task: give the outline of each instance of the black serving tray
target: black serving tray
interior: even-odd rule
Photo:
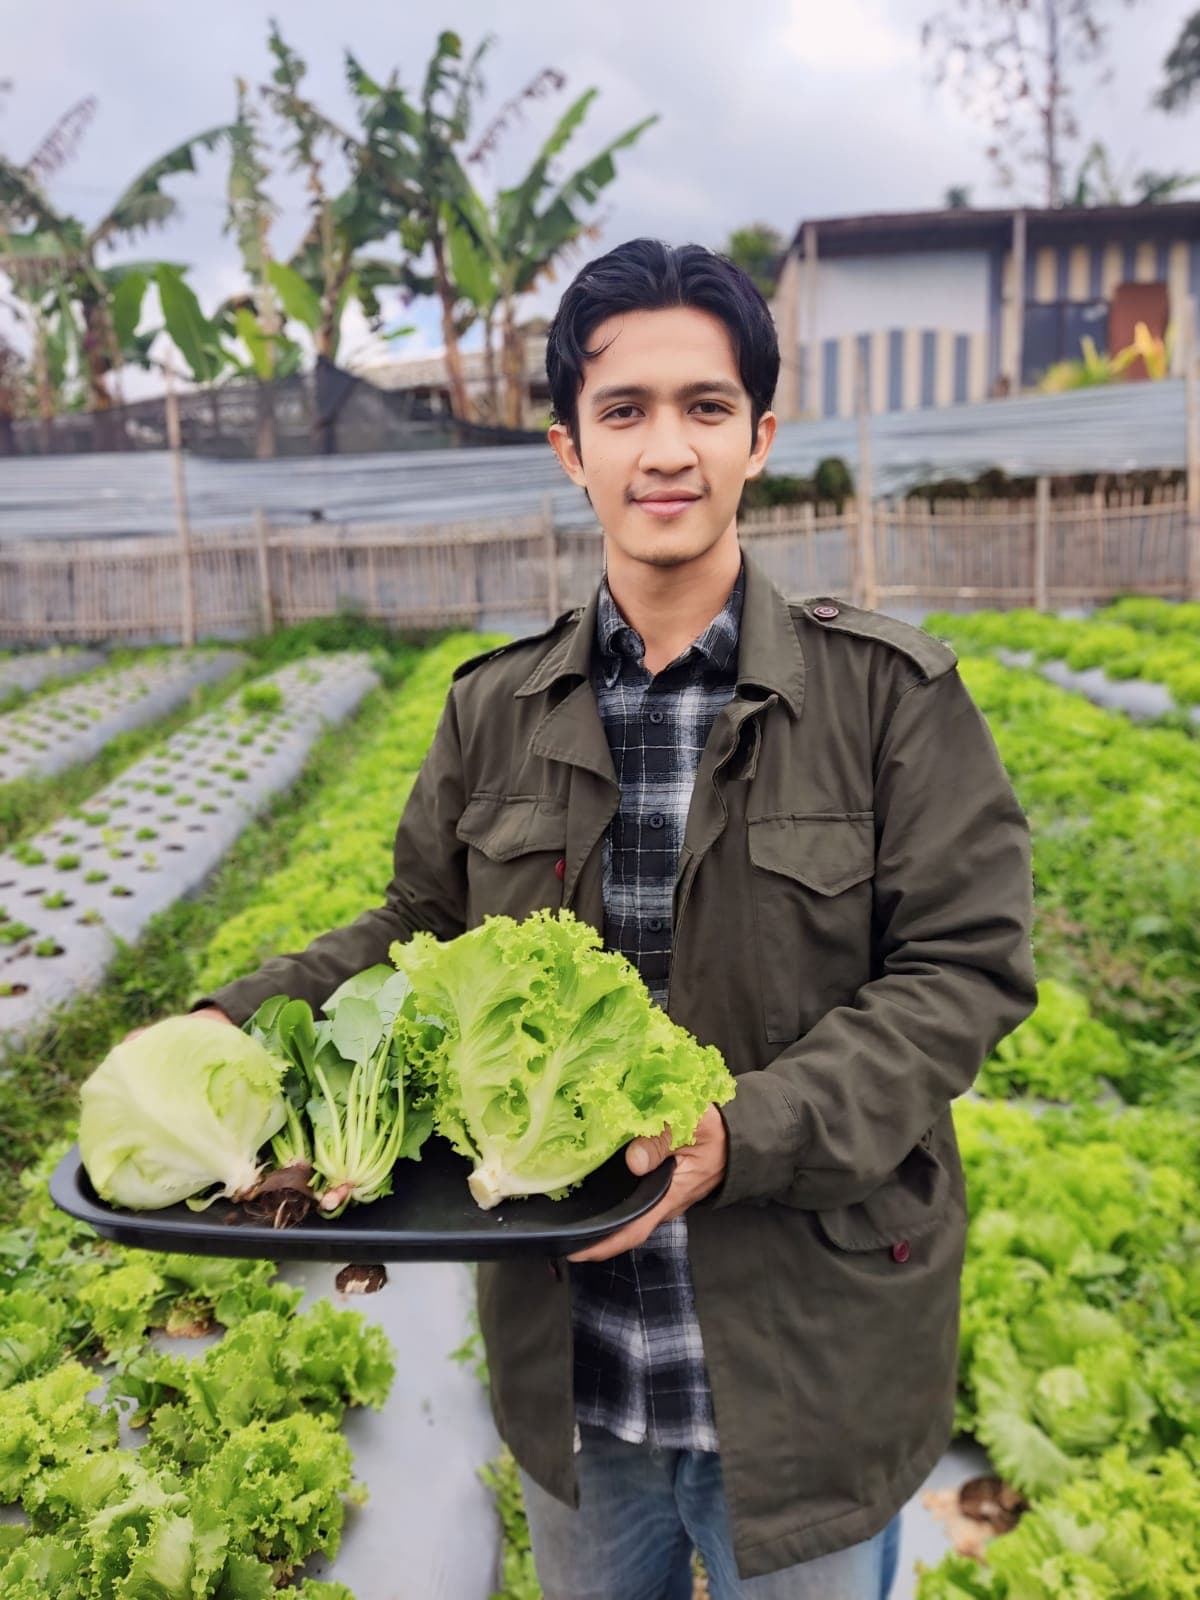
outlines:
[[[650,1210],[666,1193],[674,1166],[673,1157],[640,1179],[627,1169],[624,1147],[561,1200],[540,1196],[506,1200],[491,1210],[479,1209],[466,1184],[471,1165],[436,1134],[423,1146],[421,1160],[396,1163],[393,1194],[365,1205],[354,1205],[332,1220],[313,1215],[301,1225],[277,1229],[248,1219],[239,1206],[217,1199],[203,1212],[194,1212],[182,1203],[156,1210],[136,1211],[112,1206],[98,1197],[81,1162],[78,1145],[73,1145],[54,1170],[49,1187],[52,1200],[64,1211],[89,1225],[102,1236],[128,1246],[201,1255],[355,1263],[503,1259],[560,1256],[585,1248]]]

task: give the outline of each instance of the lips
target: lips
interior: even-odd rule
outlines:
[[[635,502],[645,511],[660,520],[680,515],[691,505],[698,501],[699,496],[680,493],[673,496],[656,495],[639,499]]]

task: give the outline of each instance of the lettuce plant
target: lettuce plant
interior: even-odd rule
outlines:
[[[598,931],[566,912],[539,911],[520,922],[500,915],[448,942],[420,932],[406,944],[392,943],[391,958],[412,983],[408,1050],[431,1087],[435,1127],[474,1166],[468,1182],[474,1199],[486,1210],[509,1196],[543,1193],[560,1198],[635,1136],[659,1134],[669,1124],[675,1148],[690,1142],[705,1107],[731,1099],[736,1084],[717,1049],[700,1045],[653,1003],[637,971],[621,954],[603,950]]]

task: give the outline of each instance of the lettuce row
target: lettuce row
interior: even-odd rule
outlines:
[[[378,901],[391,874],[391,853],[398,816],[433,736],[454,668],[463,660],[503,642],[501,635],[455,634],[424,653],[400,689],[391,696],[387,716],[375,737],[340,774],[331,774],[323,790],[320,812],[296,833],[289,865],[263,882],[252,906],[227,922],[209,946],[197,977],[196,998],[250,971],[279,950],[297,950],[328,929],[353,920],[365,906]]]
[[[1098,667],[1111,679],[1136,679],[1163,685],[1179,705],[1200,704],[1200,661],[1197,657],[1195,634],[1190,630],[1153,632],[1116,620],[1106,620],[1108,613],[1102,610],[1087,620],[1065,619],[1025,607],[1004,611],[980,611],[964,614],[934,611],[923,620],[926,630],[958,647],[974,650],[1032,651],[1037,661],[1062,660],[1075,672]]]
[[[962,676],[987,720],[1032,830],[1036,909],[1034,945],[1039,977],[1057,979],[1086,995],[1095,1015],[1120,1033],[1131,1061],[1119,1087],[1134,1102],[1169,1094],[1182,1069],[1200,1070],[1200,859],[1193,844],[1200,831],[1200,772],[1194,739],[1174,730],[1139,727],[1029,673],[979,656],[960,661]]]

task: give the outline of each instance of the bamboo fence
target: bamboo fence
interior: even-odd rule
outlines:
[[[196,637],[240,637],[313,618],[351,612],[413,630],[459,625],[533,626],[586,599],[602,572],[601,532],[555,529],[547,507],[540,515],[510,521],[402,528],[385,524],[268,529],[260,514],[248,525],[201,535],[0,545],[0,645],[115,640],[177,640],[186,636],[189,590]],[[1183,484],[1152,492],[1052,497],[1044,479],[1034,499],[1021,501],[875,502],[869,505],[778,507],[739,519],[740,535],[781,588],[791,596],[835,596],[887,610],[889,603],[915,610],[951,606],[1087,606],[1124,593],[1200,598],[1197,531]]]

